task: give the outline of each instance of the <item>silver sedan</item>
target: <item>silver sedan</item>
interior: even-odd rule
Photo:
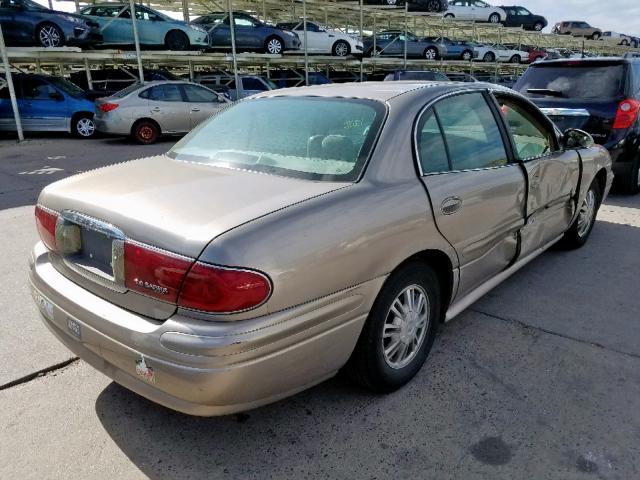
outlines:
[[[186,133],[228,104],[230,100],[203,86],[193,83],[181,81],[155,81],[142,84],[135,84],[110,96],[96,100],[96,106],[94,118],[97,130],[103,133],[130,136],[140,143],[145,144],[153,143],[162,135],[173,135]]]
[[[166,155],[132,161],[68,178],[44,188],[35,210],[40,239],[31,256],[30,282],[44,322],[70,350],[122,385],[165,406],[195,415],[218,415],[249,409],[293,394],[347,369],[355,380],[377,392],[390,392],[407,383],[424,364],[440,323],[450,319],[553,244],[576,249],[587,241],[612,180],[610,155],[581,130],[558,131],[533,103],[510,90],[482,83],[422,82],[382,82],[295,88],[260,94],[219,112],[175,145]]]

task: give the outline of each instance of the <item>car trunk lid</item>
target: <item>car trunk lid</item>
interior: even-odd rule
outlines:
[[[76,230],[81,248],[72,248],[72,253],[52,255],[56,268],[73,280],[101,297],[126,308],[159,320],[168,318],[175,310],[175,305],[126,289],[117,279],[121,266],[117,259],[123,242],[128,239],[195,260],[212,239],[242,224],[289,206],[349,185],[342,182],[317,182],[174,160],[165,155],[125,163],[76,175],[51,185],[42,192],[38,203],[63,215],[66,223]]]

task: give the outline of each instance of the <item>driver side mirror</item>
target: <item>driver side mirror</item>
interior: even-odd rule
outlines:
[[[565,131],[563,135],[563,145],[566,150],[575,149],[580,149],[593,147],[595,143],[591,135],[588,133],[582,130],[570,128]]]

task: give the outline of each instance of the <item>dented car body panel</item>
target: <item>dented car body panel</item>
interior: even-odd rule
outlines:
[[[361,133],[369,139],[369,153],[358,160],[362,170],[349,181],[340,181],[340,175],[312,180],[258,171],[259,163],[250,168],[231,168],[193,159],[184,153],[206,128],[206,122],[176,146],[167,156],[138,160],[72,177],[45,188],[38,202],[54,212],[74,210],[116,226],[128,238],[205,264],[263,272],[271,284],[268,299],[252,308],[222,313],[199,311],[133,290],[118,291],[73,272],[72,261],[38,243],[32,254],[30,280],[45,323],[68,348],[119,383],[170,408],[197,415],[219,415],[252,408],[282,398],[334,375],[348,361],[376,298],[389,275],[410,258],[433,262],[443,283],[443,318],[452,318],[469,303],[543,251],[570,227],[591,182],[602,180],[602,196],[607,195],[612,177],[609,155],[601,148],[564,149],[562,137],[535,106],[518,94],[486,84],[387,82],[301,88],[264,93],[230,108],[255,108],[261,104],[277,110],[283,101],[312,99],[354,104],[357,109],[376,103],[378,123]],[[429,171],[435,151],[424,141],[435,133],[424,120],[446,99],[466,99],[470,94],[495,121],[493,138],[484,138],[480,129],[467,139],[474,146],[478,141],[495,143],[504,154],[499,165],[458,170]],[[520,158],[522,146],[515,141],[497,103],[509,100],[531,113],[551,148],[535,158]],[[441,118],[458,137],[468,130],[456,122],[471,118],[461,114]],[[322,148],[347,144],[333,132]],[[307,156],[319,143],[312,136],[306,148]],[[358,122],[345,121],[350,131],[359,127]],[[533,139],[524,148],[535,148],[541,139]]]

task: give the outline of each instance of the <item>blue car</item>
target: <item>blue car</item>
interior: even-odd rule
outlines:
[[[193,48],[204,48],[208,46],[207,32],[203,27],[189,25],[185,22],[173,19],[146,6],[135,5],[136,24],[140,43],[146,46],[161,46],[169,50],[184,51]],[[99,24],[102,37],[103,45],[130,45],[134,44],[130,7],[128,3],[108,3],[88,6],[81,9],[80,13]]]
[[[101,37],[97,23],[83,16],[49,9],[31,0],[0,0],[0,23],[7,46],[18,45],[52,47],[60,47],[66,45],[85,46],[100,43]]]
[[[445,59],[471,61],[474,57],[474,44],[471,42],[454,40],[444,37],[426,37],[426,40],[446,46],[446,52],[444,56]]]
[[[20,73],[11,75],[15,87],[19,113],[24,131],[69,132],[80,138],[89,138],[93,136],[96,130],[93,118],[94,102],[86,98],[84,92],[77,86],[59,77],[35,74],[24,74]],[[16,131],[16,127],[8,89],[4,77],[0,75],[0,131]]]

